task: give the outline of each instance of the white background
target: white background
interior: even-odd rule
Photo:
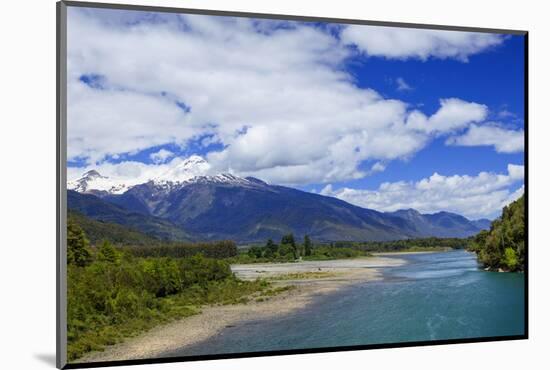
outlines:
[[[2,94],[0,130],[0,226],[0,275],[0,324],[1,346],[0,367],[4,369],[30,369],[53,368],[55,355],[55,109],[55,0],[13,0],[2,4],[0,90]],[[392,1],[388,0],[362,1],[341,0],[328,2],[297,0],[190,0],[127,0],[138,4],[331,17],[529,30],[530,52],[529,192],[530,240],[530,340],[520,341],[349,352],[141,366],[140,369],[263,369],[299,368],[304,369],[375,369],[405,367],[409,369],[480,369],[547,368],[550,345],[548,267],[550,260],[550,247],[546,241],[548,198],[548,95],[550,59],[548,14],[543,1],[471,0],[438,1],[418,0]]]

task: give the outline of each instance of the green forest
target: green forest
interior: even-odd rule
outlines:
[[[489,231],[482,231],[473,238],[469,244],[468,249],[476,253],[479,261],[489,270],[498,270],[514,272],[524,271],[525,267],[525,200],[523,195],[520,198],[503,208],[501,217],[492,222],[491,227]]]
[[[327,245],[314,245],[310,238],[306,235],[302,242],[297,241],[292,233],[282,236],[280,243],[275,243],[271,238],[262,246],[255,245],[244,249],[236,256],[228,260],[232,263],[249,263],[272,262],[290,262],[298,260],[317,260],[347,258],[351,258],[363,256],[367,256],[368,253],[350,248],[338,248]]]
[[[357,242],[343,241],[330,243],[331,246],[338,247],[346,247],[368,252],[403,252],[408,251],[412,252],[417,251],[441,251],[455,249],[464,249],[468,243],[469,238],[447,238],[429,237],[427,238],[406,239],[390,241],[377,241]]]
[[[207,258],[200,251],[203,247],[209,250],[220,249],[220,257],[229,249],[234,250],[234,245],[226,242],[209,245],[197,245],[190,254],[184,255],[175,248],[145,249],[136,255],[125,249],[116,247],[107,240],[92,246],[83,230],[72,217],[68,223],[68,249],[67,253],[68,265],[68,359],[73,361],[90,351],[101,349],[159,324],[198,313],[202,305],[243,303],[254,296],[258,299],[265,299],[282,289],[272,288],[267,281],[243,281],[236,278],[232,273],[227,259]],[[178,249],[187,249],[186,245]]]
[[[288,262],[298,260],[323,260],[352,258],[369,256],[375,252],[389,252],[440,251],[465,248],[469,242],[469,239],[451,238],[437,238],[407,239],[394,241],[364,242],[356,242],[346,241],[326,243],[315,243],[306,235],[302,242],[296,241],[293,234],[284,235],[278,245],[270,238],[265,245],[254,245],[240,251],[236,257],[230,258],[231,263]]]

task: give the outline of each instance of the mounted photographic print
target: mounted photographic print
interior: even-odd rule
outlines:
[[[496,30],[92,3],[60,2],[58,12],[58,366],[67,368],[317,352],[527,338],[527,120],[527,32]]]

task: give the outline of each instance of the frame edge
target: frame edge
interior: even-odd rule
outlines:
[[[56,202],[57,208],[56,217],[57,237],[56,260],[56,304],[56,368],[63,369],[67,363],[67,316],[66,312],[67,302],[66,225],[66,211],[67,207],[66,192],[66,108],[67,96],[66,87],[67,71],[66,67],[67,51],[67,6],[63,1],[56,2],[56,130],[56,167],[57,171],[56,178]]]

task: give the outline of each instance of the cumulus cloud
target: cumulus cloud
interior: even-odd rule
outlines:
[[[456,98],[440,99],[441,108],[436,113],[429,117],[417,110],[413,111],[408,117],[407,122],[407,127],[428,133],[435,134],[449,133],[465,127],[470,123],[483,121],[487,117],[488,111],[487,106],[472,102],[467,102]]]
[[[504,109],[498,112],[498,117],[501,118],[505,119],[508,118],[517,118],[517,116],[515,113],[511,112],[506,109]]]
[[[452,31],[417,29],[371,26],[349,25],[342,31],[341,36],[344,43],[355,46],[362,52],[370,56],[384,57],[390,59],[418,59],[424,61],[430,58],[447,59],[454,59],[467,63],[469,56],[485,51],[502,43],[504,37],[495,34]]]
[[[87,166],[99,165],[108,158],[170,143],[185,148],[193,139],[205,147],[215,142],[217,150],[205,154],[213,170],[258,177],[274,183],[294,184],[335,182],[361,178],[375,170],[383,170],[381,165],[371,170],[361,170],[361,164],[367,161],[386,163],[392,160],[409,158],[428,144],[433,137],[453,132],[485,117],[487,108],[483,105],[454,98],[441,100],[441,108],[431,117],[417,110],[411,111],[407,103],[383,97],[372,89],[356,87],[352,76],[342,69],[343,62],[356,53],[331,33],[307,24],[196,15],[156,14],[137,14],[117,10],[69,8],[68,24],[68,160],[84,160]]]
[[[513,186],[522,182],[524,178],[524,167],[520,165],[509,164],[505,174],[500,174],[488,172],[480,172],[477,176],[461,175],[445,176],[435,173],[431,176],[415,182],[400,181],[391,183],[387,182],[380,185],[378,189],[374,190],[343,188],[335,189],[330,184],[321,190],[321,194],[335,197],[359,206],[384,211],[395,211],[401,209],[413,208],[424,213],[431,213],[444,210],[461,214],[472,219],[484,217],[492,218],[498,215],[502,207],[514,200],[523,194],[523,184],[515,191],[510,190]]]
[[[510,130],[499,127],[495,125],[471,125],[467,131],[462,135],[449,137],[446,141],[446,145],[469,146],[493,146],[496,151],[500,153],[507,153],[524,152],[524,130]]]

